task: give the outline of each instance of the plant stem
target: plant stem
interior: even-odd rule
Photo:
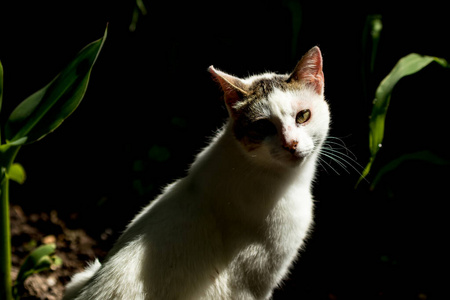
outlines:
[[[9,204],[9,179],[8,172],[21,146],[9,146],[1,145],[0,148],[0,213],[0,300],[13,300],[12,291],[11,268],[11,242],[10,227]]]
[[[1,222],[0,227],[0,268],[0,299],[12,300],[12,292],[11,269],[11,246],[10,229],[9,206],[9,180],[5,174],[0,187],[1,205],[0,218]]]

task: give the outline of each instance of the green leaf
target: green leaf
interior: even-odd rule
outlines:
[[[56,244],[50,244],[46,245],[42,245],[29,254],[26,258],[20,269],[19,273],[16,280],[18,285],[23,285],[24,281],[31,275],[49,269],[53,266],[58,266],[62,263],[61,259],[54,254],[56,248]]]
[[[12,165],[17,154],[23,142],[22,140],[19,140],[13,143],[8,143],[0,145],[0,167],[4,168],[5,171],[10,169],[11,165]]]
[[[406,162],[413,161],[422,161],[430,163],[435,165],[446,166],[450,165],[450,161],[439,156],[435,154],[430,151],[421,151],[412,153],[405,154],[393,160],[381,168],[377,174],[371,185],[371,190],[373,190],[380,181],[382,177],[388,173],[393,171],[397,169]]]
[[[374,159],[374,157],[371,157],[369,162],[361,173],[361,175],[358,180],[354,188],[356,189],[362,180],[364,180],[369,173],[371,169]]]
[[[13,142],[25,138],[28,144],[38,140],[42,138],[57,128],[77,107],[83,98],[87,88],[91,71],[94,64],[104,43],[107,33],[106,29],[104,36],[100,39],[88,45],[80,51],[73,61],[55,78],[47,85],[30,96],[17,106],[8,119],[5,128],[5,135],[7,140]]]
[[[385,77],[377,88],[375,98],[373,102],[373,107],[369,125],[370,127],[370,150],[373,157],[378,151],[382,144],[384,133],[384,128],[385,120],[390,101],[392,90],[400,79],[406,76],[411,75],[419,71],[434,61],[445,67],[448,67],[448,63],[444,59],[428,56],[424,56],[414,53],[412,53],[400,59],[389,74]]]
[[[9,178],[14,181],[20,184],[22,184],[25,182],[26,178],[26,173],[22,165],[18,163],[13,163],[10,168],[8,174]]]
[[[385,120],[389,105],[392,91],[399,80],[406,76],[411,75],[421,70],[432,62],[436,62],[444,67],[449,67],[449,66],[446,60],[441,58],[429,56],[425,56],[414,53],[412,53],[400,59],[391,71],[381,82],[376,91],[371,115],[369,125],[370,129],[369,138],[369,146],[371,155],[370,160],[358,182],[359,183],[370,171],[370,169],[375,157],[382,145],[384,134]]]

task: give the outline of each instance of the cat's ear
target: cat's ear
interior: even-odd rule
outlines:
[[[324,87],[324,83],[323,64],[322,57],[320,49],[316,46],[309,50],[301,59],[296,66],[293,72],[290,76],[289,81],[295,81],[312,86],[317,94],[323,94]]]
[[[225,102],[230,110],[232,110],[237,101],[241,101],[248,93],[248,86],[240,79],[231,75],[225,73],[216,69],[212,65],[207,69],[212,75],[215,81],[219,83],[224,93]]]

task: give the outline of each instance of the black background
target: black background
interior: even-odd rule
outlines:
[[[206,70],[209,64],[241,77],[265,71],[288,73],[307,50],[316,45],[321,48],[324,60],[325,93],[331,108],[333,122],[330,134],[341,139],[357,158],[358,163],[364,166],[369,159],[368,140],[368,122],[375,88],[400,58],[412,52],[450,59],[448,9],[425,2],[396,7],[379,2],[369,5],[299,1],[300,14],[294,24],[300,24],[299,34],[293,38],[293,18],[286,4],[294,1],[211,1],[207,4],[188,2],[164,1],[154,3],[144,1],[149,14],[140,17],[135,33],[128,30],[135,5],[133,1],[79,1],[15,1],[0,5],[0,56],[4,69],[4,99],[0,117],[2,127],[12,109],[33,92],[47,84],[85,45],[101,37],[108,22],[108,37],[93,71],[86,95],[80,106],[61,127],[41,141],[23,148],[16,160],[26,168],[28,178],[24,186],[12,185],[11,201],[31,210],[57,210],[60,216],[78,214],[75,226],[81,226],[96,236],[110,227],[117,236],[135,213],[159,192],[162,186],[184,175],[194,156],[227,118],[219,89]],[[354,190],[359,174],[349,167],[349,174],[337,164],[329,161],[332,167],[319,168],[315,189],[316,209],[315,228],[289,279],[274,295],[274,299],[443,299],[448,296],[448,222],[447,211],[449,167],[422,161],[409,161],[384,177],[373,192],[366,181]],[[403,154],[426,150],[448,160],[448,86],[450,71],[433,63],[419,73],[401,80],[394,90],[386,122],[385,139],[369,182],[382,166]],[[366,17],[371,14],[381,14],[383,25],[379,47],[368,95],[363,92],[362,66],[363,32]],[[352,162],[360,172],[363,168]]]

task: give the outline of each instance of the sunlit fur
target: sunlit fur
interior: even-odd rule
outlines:
[[[258,146],[253,145],[252,150],[247,153],[254,161],[259,161],[264,165],[271,168],[284,167],[297,167],[298,164],[302,164],[305,157],[317,153],[326,137],[329,125],[329,115],[328,106],[321,95],[316,94],[313,90],[306,88],[301,90],[283,91],[276,89],[264,99],[257,103],[260,117],[270,120],[277,129],[278,134],[266,137]],[[296,124],[296,117],[297,113],[305,109],[309,109],[312,116],[308,122],[302,125]],[[282,148],[282,143],[291,141],[292,140],[298,141],[296,156]]]
[[[210,71],[223,88],[230,118],[209,144],[196,158],[185,177],[172,183],[132,221],[102,264],[95,263],[83,273],[75,276],[67,287],[65,299],[137,300],[172,299],[194,300],[203,299],[231,299],[236,300],[269,299],[273,291],[288,274],[288,270],[307,236],[312,223],[313,207],[311,188],[319,153],[328,131],[330,115],[323,94],[323,73],[321,78],[312,73],[307,84],[301,82],[286,84],[293,76],[285,75],[265,74],[241,80],[211,68]],[[275,129],[268,135],[250,139],[244,135],[254,120],[262,118],[272,123]],[[296,114],[303,109],[311,109],[311,118],[303,124],[296,124]],[[314,47],[310,52],[317,64],[314,68],[322,70],[320,51]],[[270,87],[261,92],[255,90],[262,81]],[[299,72],[316,72],[309,69],[295,68]],[[236,85],[228,87],[228,80],[232,80]],[[311,63],[308,58],[305,63]]]

